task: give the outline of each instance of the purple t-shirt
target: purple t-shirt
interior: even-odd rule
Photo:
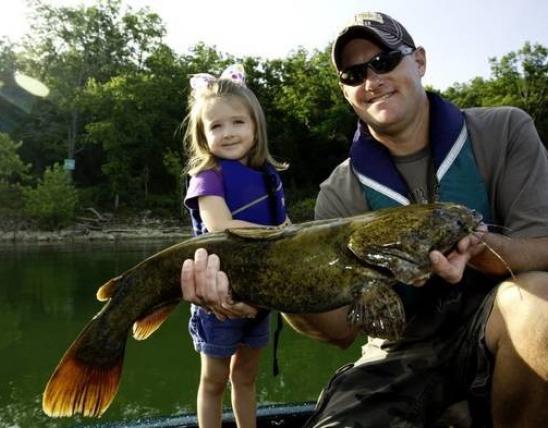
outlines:
[[[218,170],[214,169],[200,171],[197,175],[191,177],[185,199],[185,205],[189,208],[194,209],[198,209],[198,198],[205,196],[216,196],[225,197],[222,174]]]

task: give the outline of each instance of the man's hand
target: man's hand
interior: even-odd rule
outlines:
[[[183,298],[184,300],[203,307],[203,308],[212,312],[221,320],[229,318],[254,318],[258,312],[256,308],[241,302],[235,303],[231,297],[228,278],[224,272],[220,270],[220,259],[216,254],[209,255],[205,249],[199,249],[195,251],[194,260],[190,259],[186,259],[182,265],[181,274],[181,283]]]
[[[467,236],[458,242],[456,249],[445,255],[438,251],[432,251],[429,255],[432,265],[433,273],[438,275],[451,284],[455,284],[461,281],[465,268],[471,259],[481,253],[485,248],[483,237],[487,231],[487,227],[483,224],[479,226],[477,231]]]

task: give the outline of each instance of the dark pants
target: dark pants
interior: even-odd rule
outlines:
[[[493,305],[495,282],[474,271],[469,269],[460,285],[449,285],[435,277],[420,289],[408,289],[412,295],[407,297],[406,309],[409,321],[402,340],[392,343],[376,339],[371,340],[364,347],[364,356],[354,364],[350,364],[339,369],[319,398],[315,412],[305,427],[436,427],[438,419],[449,406],[463,400],[468,400],[474,426],[480,427],[489,426],[489,391],[492,366],[491,358],[485,344],[485,326]]]

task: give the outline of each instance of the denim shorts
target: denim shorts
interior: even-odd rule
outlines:
[[[236,351],[239,345],[244,345],[256,348],[263,347],[267,344],[269,339],[270,319],[270,312],[261,309],[254,319],[228,319],[224,321],[218,320],[215,315],[206,311],[200,307],[195,305],[191,305],[191,316],[189,322],[189,330],[196,351],[212,357],[227,358],[233,355]]]

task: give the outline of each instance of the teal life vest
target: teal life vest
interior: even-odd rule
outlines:
[[[479,211],[486,222],[490,222],[491,212],[487,188],[477,166],[464,119],[464,115],[456,106],[434,94],[428,93],[430,105],[430,140],[431,160],[434,168],[436,185],[431,197],[437,201],[458,203]],[[361,185],[368,207],[372,210],[408,204],[412,203],[408,186],[398,171],[387,148],[372,137],[364,123],[359,122],[350,151],[350,159],[352,168]]]

